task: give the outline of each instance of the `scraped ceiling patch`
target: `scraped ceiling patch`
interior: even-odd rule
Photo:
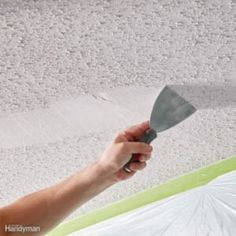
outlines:
[[[29,112],[17,113],[4,117],[0,118],[0,148],[10,148],[20,146],[26,146],[39,143],[45,143],[58,141],[59,139],[76,135],[88,134],[90,132],[100,132],[104,127],[112,129],[115,126],[123,125],[132,119],[137,122],[148,118],[147,114],[150,114],[151,108],[154,100],[158,94],[159,88],[131,87],[126,87],[112,90],[107,93],[99,93],[91,95],[87,95],[81,96],[76,99],[58,102],[50,105],[50,107],[45,109],[37,109]],[[134,94],[139,94],[139,96],[134,96]],[[139,107],[135,105],[139,103]]]

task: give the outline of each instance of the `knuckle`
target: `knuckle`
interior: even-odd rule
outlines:
[[[123,142],[119,144],[119,147],[122,152],[126,152],[127,150],[127,144],[124,142]]]
[[[121,132],[117,132],[116,136],[118,137],[119,136],[123,136],[124,134],[124,132],[120,131]]]
[[[117,134],[116,132],[115,139],[121,138],[119,137],[122,137],[123,134],[121,133],[123,132],[118,132]]]

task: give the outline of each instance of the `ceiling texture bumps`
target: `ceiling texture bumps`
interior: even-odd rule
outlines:
[[[200,85],[217,86],[223,88],[223,92],[207,98],[211,105],[222,98],[224,102],[220,106],[202,107],[186,121],[158,136],[153,143],[154,150],[153,157],[147,168],[126,182],[119,183],[92,200],[74,213],[71,217],[105,205],[172,178],[217,161],[234,155],[236,150],[236,110],[234,90],[236,82],[236,6],[234,1],[227,0],[223,1],[186,1],[143,1],[139,0],[123,1],[108,0],[84,1],[67,0],[55,1],[50,0],[34,1],[2,0],[0,4],[0,176],[0,204],[4,205],[21,196],[48,186],[79,170],[98,158],[117,132],[129,125],[148,119],[154,100],[164,85],[173,84],[189,86]]]

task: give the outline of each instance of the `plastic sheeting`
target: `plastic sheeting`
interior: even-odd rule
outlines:
[[[236,171],[234,171],[219,177],[205,185],[188,191],[168,198],[148,205],[125,214],[118,216],[71,234],[71,236],[118,236],[122,235],[127,236],[156,236],[160,235],[165,236],[171,236],[175,235],[182,236],[236,236]]]

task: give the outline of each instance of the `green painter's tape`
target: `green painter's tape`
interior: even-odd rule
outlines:
[[[113,217],[121,214],[138,208],[146,205],[153,202],[160,200],[196,187],[206,184],[210,181],[219,176],[231,171],[236,170],[236,156],[231,158],[221,161],[196,171],[192,172],[169,181],[163,184],[138,193],[133,196],[107,206],[103,208],[81,216],[66,223],[60,225],[50,232],[47,236],[63,236],[80,230],[81,229]]]

